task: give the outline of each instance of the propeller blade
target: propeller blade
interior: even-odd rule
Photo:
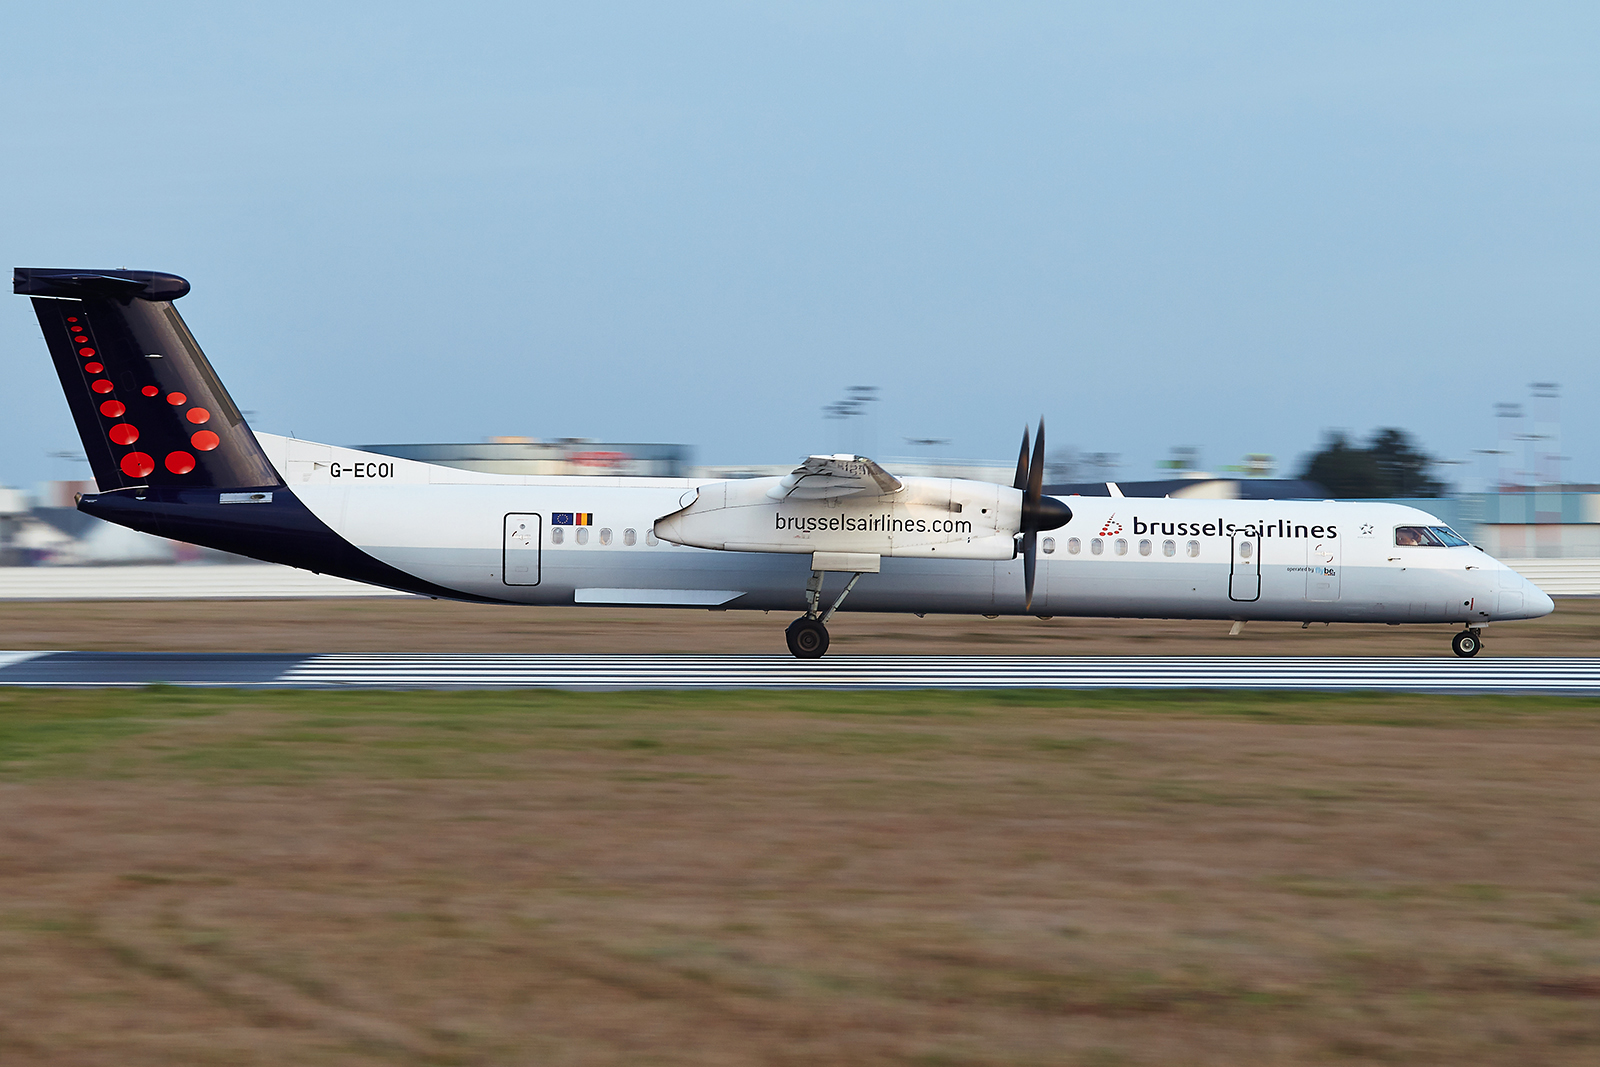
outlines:
[[[1025,426],[1013,488],[1024,492],[1019,527],[1025,586],[1025,610],[1031,612],[1037,567],[1038,534],[1040,530],[1054,530],[1072,519],[1071,509],[1054,497],[1045,499],[1042,492],[1045,460],[1045,425],[1041,417],[1036,437],[1032,441],[1032,453],[1030,462],[1030,432]]]
[[[1030,530],[1023,535],[1023,558],[1025,593],[1025,610],[1030,611],[1035,581],[1036,567],[1037,533]]]
[[[1013,488],[1020,490],[1026,489],[1029,470],[1028,465],[1029,443],[1029,431],[1025,425]]]
[[[1045,461],[1045,432],[1044,421],[1041,416],[1037,436],[1035,440],[1031,467],[1029,471],[1025,501],[1027,505],[1032,505],[1035,512],[1042,495],[1042,484]]]

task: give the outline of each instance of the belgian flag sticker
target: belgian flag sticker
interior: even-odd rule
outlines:
[[[574,513],[560,512],[551,514],[551,524],[555,526],[589,526],[593,524],[593,513],[572,512]]]

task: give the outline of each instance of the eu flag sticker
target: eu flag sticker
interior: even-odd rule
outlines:
[[[551,517],[551,524],[557,526],[569,526],[574,525],[574,513],[563,512],[561,513],[553,513]]]

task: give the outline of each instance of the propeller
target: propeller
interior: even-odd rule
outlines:
[[[1045,425],[1041,418],[1030,458],[1030,441],[1028,428],[1024,429],[1013,488],[1023,492],[1020,528],[1024,569],[1025,609],[1030,612],[1036,574],[1038,532],[1063,527],[1072,517],[1072,510],[1057,499],[1044,497],[1042,491],[1045,456]]]

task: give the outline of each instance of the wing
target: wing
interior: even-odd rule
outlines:
[[[864,493],[887,495],[901,490],[902,483],[870,459],[853,455],[811,455],[767,494],[776,499],[824,499]]]

